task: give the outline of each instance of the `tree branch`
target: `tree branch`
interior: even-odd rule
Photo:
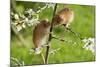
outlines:
[[[76,36],[81,40],[84,38],[80,37],[80,34],[74,31],[70,28],[66,28],[66,30],[68,30]]]
[[[70,43],[70,41],[64,39],[54,36],[51,37],[53,38],[63,42]]]
[[[45,60],[45,64],[48,64],[48,59],[50,46],[49,44],[50,44],[52,38],[52,34],[49,34],[49,38],[47,44],[48,45],[46,49],[46,53]],[[54,9],[53,16],[54,18],[54,16],[56,12],[57,7],[57,3],[56,2]],[[51,32],[52,32],[53,26],[52,27],[53,18],[52,18],[51,26],[50,31]]]

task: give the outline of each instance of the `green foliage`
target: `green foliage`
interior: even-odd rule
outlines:
[[[49,59],[49,61],[48,61],[50,64],[55,63],[61,63],[78,62],[89,61],[93,61],[95,60],[95,56],[93,55],[91,51],[83,49],[82,47],[84,44],[74,35],[70,32],[69,31],[65,31],[63,27],[55,27],[53,31],[55,35],[56,35],[69,41],[72,41],[72,43],[69,43],[61,42],[58,40],[53,39],[51,43],[51,49],[55,49],[59,48],[61,49],[54,54],[50,54]],[[95,38],[95,6],[75,5],[68,5],[68,4],[64,6],[65,7],[70,7],[73,11],[74,9],[75,14],[75,18],[73,22],[71,24],[71,28],[76,32],[80,33],[82,37],[91,37]],[[19,41],[20,40],[17,40],[15,36],[11,37],[13,38],[11,41],[11,57],[14,57],[21,61],[24,61],[25,65],[30,65],[43,64],[43,63],[42,59],[40,55],[30,54],[29,53],[30,48],[34,47],[32,41],[32,36],[33,30],[32,32],[33,28],[31,27],[30,27],[26,29],[21,32],[22,35],[24,36],[25,40],[27,43],[26,47],[23,47]],[[24,10],[28,8],[31,8],[38,9],[36,8],[45,4],[40,3],[24,2],[17,2],[17,8],[19,12],[23,12]],[[43,11],[43,12],[39,14],[40,16],[40,20],[43,19],[48,18],[50,22],[52,18],[53,9],[49,8]],[[58,6],[57,11],[63,8],[63,6],[64,5],[58,4]],[[77,44],[74,44],[75,43]],[[44,49],[45,51],[45,48]]]

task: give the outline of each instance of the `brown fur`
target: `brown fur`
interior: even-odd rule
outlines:
[[[53,19],[53,23],[54,27],[56,25],[64,25],[62,24],[66,25],[71,23],[69,22],[72,22],[74,17],[74,13],[71,9],[67,8],[65,8],[63,9],[56,14]]]
[[[40,21],[40,22],[35,28],[33,32],[34,32],[33,37],[33,42],[35,46],[35,48],[37,48],[42,47],[40,46],[45,44],[43,43],[42,43],[45,38],[45,42],[48,38],[50,29],[50,23],[48,21],[44,20]]]

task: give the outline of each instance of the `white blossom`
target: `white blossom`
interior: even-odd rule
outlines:
[[[28,10],[24,12],[27,13],[30,15],[34,14],[36,12],[32,9],[28,9]]]
[[[53,49],[48,53],[53,54],[54,54],[58,52],[61,48],[58,48],[54,50]]]
[[[17,31],[20,31],[22,28],[23,27],[19,25],[17,26],[16,27]]]
[[[26,26],[24,22],[22,25],[22,28],[25,28]]]
[[[14,16],[14,14],[11,10],[11,16]]]
[[[85,44],[84,44],[83,48],[86,48],[84,49],[89,50],[93,53],[95,53],[95,38],[86,38],[82,40]]]
[[[40,13],[41,12],[47,8],[53,8],[54,9],[55,4],[53,3],[45,3],[45,6],[41,7],[38,7],[41,9],[36,12],[36,13]]]
[[[23,21],[17,20],[11,23],[15,28],[17,31],[20,31],[27,26],[25,24]]]
[[[32,49],[31,50],[30,48],[29,53],[31,56],[34,52],[34,50]]]
[[[53,3],[46,3],[47,8],[53,8],[54,9],[55,4]]]
[[[11,56],[11,61],[14,62],[15,65],[19,65],[24,66],[25,65],[24,61],[21,61],[16,58],[12,57]]]
[[[45,6],[40,8],[39,6],[40,10],[39,10],[35,13],[39,13],[42,12],[45,8],[46,10],[47,5],[45,5]]]
[[[19,19],[19,15],[17,14],[15,14],[14,17],[17,21]]]
[[[24,28],[26,28],[26,26],[30,26],[29,27],[34,25],[38,25],[36,24],[40,23],[39,20],[39,13],[46,9],[47,7],[50,8],[51,6],[52,5],[53,7],[53,4],[45,4],[46,5],[41,8],[42,7],[38,7],[40,8],[37,12],[30,8],[28,10],[24,11],[23,15],[22,13],[17,13],[11,12],[12,19],[11,17],[12,21],[11,19],[11,24],[14,25],[15,29],[18,31],[20,31]],[[13,20],[14,19],[16,20]]]

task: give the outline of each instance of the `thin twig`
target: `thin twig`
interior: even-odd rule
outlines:
[[[68,30],[76,36],[81,40],[84,38],[80,37],[80,34],[74,31],[70,28],[66,28],[66,30]]]
[[[52,38],[52,34],[49,34],[49,38],[47,44],[48,45],[46,50],[45,63],[46,64],[48,64],[48,59],[50,46],[49,44],[50,44]],[[54,9],[53,16],[54,17],[56,11],[57,5],[57,4],[56,2]],[[51,25],[50,32],[52,32],[53,27],[51,22]],[[53,22],[53,17],[52,19]]]
[[[11,61],[12,61],[18,65],[22,65],[21,64],[18,59],[17,59],[13,57],[11,57]]]
[[[70,43],[70,41],[64,39],[54,36],[51,37],[53,38],[63,42]]]
[[[40,56],[41,55],[44,65],[45,63],[45,59],[43,54],[41,52]]]

